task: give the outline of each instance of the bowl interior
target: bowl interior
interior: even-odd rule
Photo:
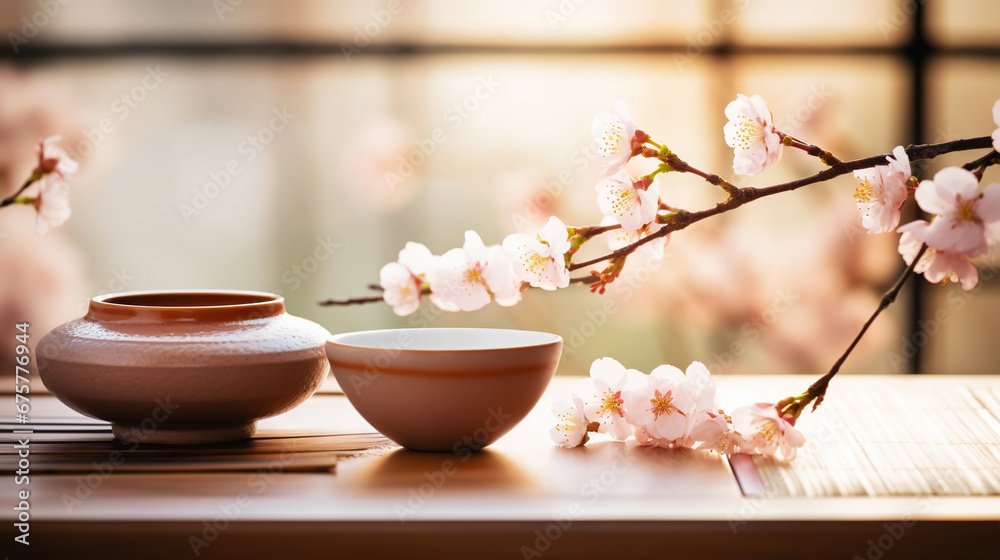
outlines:
[[[271,294],[248,292],[179,292],[141,292],[121,294],[112,294],[98,299],[100,303],[119,305],[149,307],[211,307],[243,305],[271,302],[278,300],[279,296]]]
[[[533,331],[480,328],[413,328],[365,331],[340,334],[330,338],[331,343],[352,347],[377,349],[394,348],[410,351],[467,351],[521,348],[549,345],[561,341],[561,337],[555,334]]]

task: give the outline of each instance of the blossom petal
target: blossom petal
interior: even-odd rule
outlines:
[[[1000,221],[1000,184],[996,183],[991,183],[985,187],[982,193],[982,197],[976,206],[976,212],[980,219],[987,223]]]
[[[420,243],[412,242],[407,242],[404,247],[398,254],[398,259],[399,263],[408,268],[413,275],[418,276],[424,275],[430,266],[434,256],[426,246]]]
[[[915,199],[922,210],[931,214],[942,215],[951,207],[951,202],[941,195],[934,180],[923,180],[919,185],[914,194]]]

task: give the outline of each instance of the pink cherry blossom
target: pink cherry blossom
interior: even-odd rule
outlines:
[[[507,307],[517,304],[521,299],[521,293],[523,282],[517,272],[513,258],[501,245],[493,245],[487,248],[487,265],[483,271],[483,278],[486,282],[488,287],[493,294],[495,302],[499,305]]]
[[[533,236],[525,234],[513,234],[504,239],[503,247],[514,261],[514,269],[519,278],[534,287],[541,288],[549,291],[567,287],[569,283],[569,272],[564,255],[570,250],[569,233],[562,221],[555,217],[551,217],[539,234]]]
[[[78,163],[74,160],[61,148],[55,143],[61,140],[61,136],[53,135],[40,141],[37,148],[38,164],[33,172],[41,177],[52,175],[56,175],[64,179],[69,179],[75,174],[78,168]]]
[[[727,105],[725,112],[728,122],[724,127],[725,142],[735,151],[733,166],[736,173],[743,175],[754,175],[779,161],[782,151],[782,137],[772,123],[772,116],[761,96],[755,95],[749,98],[739,93],[737,99]]]
[[[928,282],[937,283],[949,281],[954,282],[959,282],[964,290],[971,290],[978,282],[978,269],[965,254],[951,251],[941,251],[929,246],[913,270],[918,274],[923,274]],[[906,224],[898,229],[904,234],[900,238],[898,250],[908,266],[912,263],[923,243],[916,236],[931,226],[927,221],[919,220]]]
[[[922,210],[935,215],[928,228],[915,228],[911,232],[916,239],[940,251],[963,253],[970,258],[989,251],[985,228],[1000,220],[1000,184],[993,183],[980,191],[977,177],[971,172],[958,167],[948,167],[936,173],[933,180],[922,181],[916,191],[915,197]]]
[[[729,455],[740,452],[740,448],[745,445],[742,435],[733,428],[721,412],[706,411],[696,416],[689,438],[699,443],[695,448],[700,450],[711,451],[721,455]]]
[[[751,448],[760,454],[771,455],[778,454],[787,459],[794,458],[796,449],[803,446],[805,442],[804,436],[794,427],[791,416],[779,412],[773,403],[759,403],[752,406],[746,406],[735,409],[732,415],[734,429],[741,434],[745,441],[746,450],[741,448],[741,452],[749,452]]]
[[[898,145],[893,151],[895,158],[887,157],[889,164],[855,171],[853,175],[861,181],[854,194],[858,207],[862,215],[862,225],[871,233],[891,233],[899,224],[901,207],[908,197],[907,182],[911,176],[910,162],[904,148]]]
[[[627,369],[614,359],[606,357],[594,361],[590,370],[590,377],[579,382],[575,392],[582,401],[585,415],[588,420],[599,423],[599,433],[607,433],[615,439],[623,441],[633,434],[622,395],[640,387],[645,383],[645,376],[637,370]]]
[[[70,188],[68,183],[60,177],[53,175],[47,175],[41,179],[40,191],[34,202],[37,215],[36,220],[36,233],[43,236],[50,227],[57,227],[66,222],[71,215],[70,198]]]
[[[60,140],[60,136],[51,136],[39,142],[37,150],[38,164],[33,172],[39,185],[38,195],[35,197],[34,204],[37,214],[36,223],[36,232],[40,235],[44,235],[50,227],[57,227],[66,222],[71,215],[70,198],[70,187],[67,181],[74,175],[78,168],[78,163],[67,155],[65,151],[55,144]]]
[[[598,205],[604,215],[615,218],[626,230],[632,231],[639,230],[655,221],[659,207],[659,182],[655,181],[646,189],[637,188],[630,176],[623,169],[615,175],[601,180],[596,184],[597,198]]]
[[[574,396],[571,400],[560,399],[553,402],[552,411],[557,416],[557,423],[550,431],[550,436],[557,446],[570,448],[579,446],[586,442],[588,422],[585,416],[583,402],[579,397]]]
[[[404,247],[398,254],[398,259],[399,263],[406,267],[413,275],[419,279],[424,279],[435,258],[435,257],[427,247],[420,243],[412,242],[407,242]]]
[[[623,228],[614,230],[606,234],[608,241],[609,248],[615,250],[636,242],[659,230],[664,225],[655,223],[646,226],[640,230],[630,231]],[[665,249],[670,234],[657,238],[641,246],[640,250],[656,260],[663,260]],[[601,226],[616,225],[620,224],[614,216],[605,216],[600,223]]]
[[[636,129],[626,100],[620,99],[613,104],[614,113],[601,113],[595,116],[591,126],[591,132],[597,147],[598,152],[604,159],[604,175],[614,175],[622,169],[632,156],[632,142]]]
[[[643,377],[644,385],[625,394],[625,406],[628,411],[628,419],[633,425],[643,428],[653,438],[668,440],[682,439],[687,433],[687,414],[694,408],[696,400],[693,388],[688,382],[683,372],[675,367],[668,365],[660,365],[649,375]]]
[[[993,118],[995,123],[998,127],[992,134],[992,141],[994,150],[1000,152],[1000,99],[994,105],[992,110],[993,114]]]
[[[499,246],[486,247],[478,234],[474,231],[466,231],[464,247],[449,250],[438,258],[427,274],[427,280],[432,293],[435,297],[434,304],[443,304],[442,309],[450,311],[454,310],[469,311],[478,310],[490,302],[490,292],[494,291],[499,294],[498,302],[507,305],[513,305],[519,300],[521,281],[515,272],[511,261]]]
[[[420,307],[422,288],[426,273],[433,261],[434,257],[425,245],[409,241],[399,253],[399,260],[385,265],[380,271],[380,285],[383,290],[383,300],[393,308],[394,313],[401,316],[410,315]]]

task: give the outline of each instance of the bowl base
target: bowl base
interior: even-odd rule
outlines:
[[[234,426],[198,428],[174,429],[155,427],[151,429],[145,429],[140,426],[129,426],[112,423],[112,433],[116,438],[129,442],[155,444],[183,444],[192,445],[217,443],[249,439],[256,432],[256,421]]]

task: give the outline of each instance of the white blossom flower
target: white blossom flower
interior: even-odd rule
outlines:
[[[557,423],[550,431],[550,436],[557,445],[563,447],[577,447],[586,442],[588,423],[584,413],[583,403],[579,397],[574,396],[571,400],[560,399],[553,402],[552,409],[557,418]]]
[[[434,257],[427,247],[419,243],[407,242],[404,248],[399,252],[398,261],[386,264],[380,271],[380,285],[383,290],[383,300],[392,307],[394,312],[400,316],[406,316],[416,311],[420,307],[422,288],[426,274],[433,261]]]
[[[729,121],[724,127],[725,142],[735,151],[733,167],[735,172],[742,175],[754,175],[774,164],[780,159],[783,147],[782,138],[772,123],[772,116],[761,96],[757,95],[749,97],[739,93],[737,99],[728,104],[724,112]]]
[[[618,99],[613,106],[615,113],[600,113],[594,117],[591,127],[591,132],[597,147],[598,152],[605,159],[604,170],[605,175],[613,175],[622,169],[632,156],[632,142],[636,129],[628,104],[624,99]]]
[[[709,370],[700,362],[695,361],[690,364],[685,373],[672,365],[662,365],[653,370],[647,378],[648,385],[643,389],[626,396],[626,406],[631,415],[630,420],[637,426],[641,426],[653,437],[669,441],[673,447],[691,447],[699,440],[694,437],[694,431],[705,414],[714,410],[715,385],[711,378]],[[658,418],[650,418],[651,411],[655,417],[657,410],[661,412]],[[669,403],[667,392],[670,388]],[[663,412],[670,412],[665,417]]]
[[[613,230],[607,234],[609,249],[615,250],[632,244],[654,233],[665,226],[653,223],[635,231],[630,231],[623,228]],[[642,245],[640,249],[656,260],[662,260],[665,252],[665,247],[670,237],[669,234],[655,239]],[[617,225],[620,223],[612,216],[605,216],[600,223],[601,226]]]
[[[898,145],[893,151],[895,158],[887,157],[889,164],[855,171],[853,175],[861,181],[853,196],[862,215],[862,225],[871,233],[891,233],[899,224],[901,207],[908,197],[907,182],[911,175],[910,163],[904,148]]]
[[[564,223],[553,215],[538,235],[512,234],[504,239],[503,247],[514,261],[514,269],[519,278],[532,286],[550,291],[567,287],[569,283],[569,273],[564,255],[570,250],[569,233]]]
[[[988,241],[986,235],[986,227],[1000,220],[1000,184],[992,183],[980,191],[977,177],[971,172],[958,167],[948,167],[936,173],[933,180],[922,181],[915,192],[915,197],[920,207],[925,211],[935,215],[928,228],[915,228],[911,232],[916,239],[938,250],[963,253],[970,258],[988,252]]]
[[[629,422],[623,398],[623,394],[638,388],[645,383],[645,375],[635,369],[627,369],[614,359],[606,357],[594,361],[590,370],[590,378],[579,381],[575,392],[581,399],[586,419],[599,424],[599,433],[607,433],[616,439],[622,441],[632,435],[632,427]]]
[[[490,290],[498,294],[498,303],[506,305],[514,305],[520,298],[521,279],[515,273],[512,263],[499,246],[486,247],[478,234],[474,231],[466,231],[464,247],[450,250],[437,259],[427,274],[427,280],[432,293],[435,297],[435,304],[444,304],[443,310],[475,311],[490,302]]]
[[[741,446],[745,445],[742,435],[732,427],[721,412],[704,411],[697,416],[689,436],[691,440],[698,442],[696,449],[710,451],[723,455],[729,455],[740,452]]]
[[[637,188],[632,179],[623,169],[615,175],[601,180],[595,185],[598,206],[604,215],[615,218],[626,230],[633,231],[642,229],[656,220],[659,203],[660,189],[658,181],[654,181],[648,188],[644,189]]]
[[[51,136],[39,142],[37,150],[38,164],[34,171],[39,185],[38,194],[35,198],[34,205],[37,214],[36,221],[36,232],[40,235],[44,235],[50,227],[57,227],[66,222],[71,215],[70,198],[70,187],[67,181],[74,175],[78,168],[78,163],[67,155],[65,151],[55,144],[60,140],[60,136]]]
[[[994,105],[992,110],[993,114],[993,118],[995,123],[998,127],[992,134],[992,141],[994,150],[1000,152],[1000,99]]]
[[[787,459],[793,459],[797,449],[805,444],[805,438],[793,425],[790,416],[779,413],[775,405],[770,403],[759,403],[752,406],[746,406],[735,409],[732,415],[734,429],[741,434],[745,439],[746,446],[751,446],[758,453],[768,455],[778,454]],[[742,452],[749,452],[752,448],[748,447]]]
[[[683,372],[675,367],[667,365],[660,365],[650,375],[642,377],[646,385],[625,393],[625,407],[628,411],[628,419],[634,426],[640,426],[653,438],[672,440],[682,439],[686,435],[687,427],[687,415],[694,407],[696,401],[692,386],[688,382]]]
[[[73,159],[61,148],[55,143],[61,140],[61,136],[53,135],[39,142],[37,150],[38,164],[34,172],[40,176],[56,175],[64,179],[69,179],[75,174],[79,166],[77,162]]]
[[[407,242],[402,250],[398,253],[398,262],[404,266],[415,276],[420,279],[424,279],[435,258],[429,249],[424,244],[413,242]]]
[[[951,251],[941,251],[929,246],[914,269],[915,274],[923,274],[928,282],[937,283],[949,281],[960,283],[963,289],[970,290],[978,284],[978,269],[965,254]],[[914,236],[930,226],[926,221],[918,220],[900,227],[899,231],[903,233],[900,238],[898,250],[908,266],[912,263],[923,243]]]
[[[71,215],[70,198],[70,188],[68,183],[60,177],[48,175],[41,179],[40,191],[35,200],[34,204],[36,211],[36,232],[40,235],[44,235],[50,227],[57,227],[66,222]]]

